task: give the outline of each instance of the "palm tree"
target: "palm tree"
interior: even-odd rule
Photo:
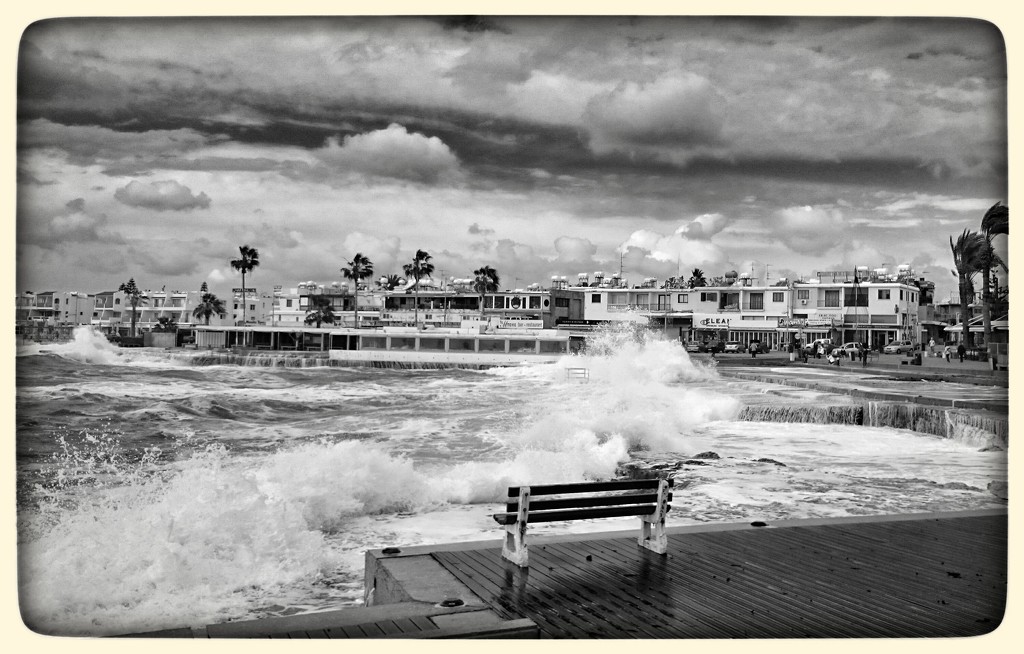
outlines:
[[[415,294],[415,323],[418,327],[418,311],[419,307],[418,298],[419,283],[421,278],[430,276],[434,271],[434,266],[430,261],[432,257],[426,252],[422,250],[417,250],[412,262],[403,266],[403,270],[406,276],[414,278],[415,282],[414,292]]]
[[[212,315],[223,315],[226,311],[223,300],[220,299],[212,293],[204,292],[201,301],[192,312],[193,317],[205,319],[205,324],[209,326]]]
[[[403,279],[399,275],[395,274],[390,274],[382,278],[382,285],[384,288],[384,290],[393,290],[397,287],[403,283]]]
[[[982,282],[983,290],[982,294],[983,304],[983,329],[985,345],[988,351],[988,358],[993,370],[996,363],[996,355],[995,348],[992,342],[991,313],[991,290],[990,275],[993,268],[1000,263],[1006,270],[1006,263],[996,260],[1000,258],[995,254],[992,242],[993,238],[998,235],[1008,235],[1008,207],[998,202],[985,212],[981,224],[981,228],[987,243],[983,256],[984,260],[983,278]]]
[[[687,283],[690,289],[704,287],[708,285],[704,272],[700,268],[696,268],[691,272],[691,276]]]
[[[247,323],[246,312],[246,293],[245,278],[246,274],[252,271],[260,265],[258,250],[247,245],[239,246],[240,254],[240,258],[232,260],[230,264],[233,269],[241,272],[242,282],[243,327]]]
[[[176,320],[172,317],[158,317],[158,325],[154,327],[154,331],[159,332],[171,332],[176,330],[178,326]]]
[[[356,253],[352,260],[348,262],[348,267],[343,267],[340,270],[345,278],[353,280],[355,287],[355,311],[354,315],[355,327],[359,329],[358,312],[358,291],[360,281],[373,275],[373,263],[366,257],[360,253]]]
[[[499,290],[500,279],[496,270],[489,266],[484,266],[474,271],[475,278],[473,286],[474,290],[480,294],[480,305],[481,319],[483,318],[484,312],[485,293]]]
[[[316,327],[320,328],[322,323],[335,324],[337,316],[334,313],[332,304],[330,299],[321,295],[310,296],[310,304],[304,321],[306,325],[315,323]]]
[[[973,278],[976,273],[983,269],[985,252],[989,245],[984,235],[965,229],[955,242],[950,235],[950,244],[956,270],[954,274],[958,277],[960,300],[960,312],[962,331],[962,337],[967,347],[973,347],[973,337],[969,330],[967,312],[974,295],[974,287]]]
[[[124,293],[127,302],[131,307],[131,336],[134,338],[136,334],[137,307],[141,304],[145,304],[149,299],[144,296],[135,283],[134,278],[130,278],[129,281],[120,285],[118,290]]]

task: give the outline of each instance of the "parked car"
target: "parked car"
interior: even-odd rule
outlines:
[[[819,345],[823,345],[827,352],[832,342],[830,338],[825,338],[823,339],[816,339],[813,341],[804,345],[803,348],[807,353],[812,354],[816,351]]]
[[[883,352],[886,354],[900,354],[912,352],[916,350],[916,346],[911,340],[902,340],[898,341],[893,341],[884,347]]]
[[[743,348],[742,343],[738,341],[729,341],[725,343],[724,349],[724,353],[738,353],[742,352]]]
[[[699,341],[690,341],[686,343],[685,348],[686,351],[692,353],[698,353],[707,351],[704,344]]]
[[[834,349],[842,356],[846,356],[848,357],[855,356],[859,357],[863,351],[863,344],[858,342],[849,342],[841,345]]]

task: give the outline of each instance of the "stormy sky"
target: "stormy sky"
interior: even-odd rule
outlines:
[[[407,18],[60,19],[35,23],[23,33],[18,60],[17,290],[110,290],[133,276],[142,288],[197,289],[204,280],[222,297],[241,281],[228,264],[243,243],[259,249],[262,264],[246,282],[268,292],[274,284],[341,280],[339,269],[358,251],[373,260],[376,275],[399,273],[418,248],[430,252],[439,275],[459,278],[486,264],[498,269],[505,289],[547,282],[552,275],[623,271],[632,282],[702,269],[710,277],[734,269],[773,282],[819,271],[910,264],[945,296],[955,287],[948,237],[977,227],[986,208],[1007,198],[1006,67],[1004,40],[993,24],[965,19],[614,17],[515,17]]]

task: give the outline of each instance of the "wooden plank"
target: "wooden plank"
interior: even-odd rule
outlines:
[[[804,601],[799,595],[787,595],[785,576],[771,567],[759,576],[748,575],[740,564],[735,564],[728,554],[732,549],[725,548],[725,553],[717,558],[707,553],[672,558],[667,565],[677,572],[674,576],[687,581],[690,588],[682,592],[693,592],[699,597],[715,597],[714,604],[719,611],[742,618],[746,627],[759,630],[765,628],[762,624],[769,615],[773,618],[769,625],[771,637],[852,637],[859,636],[876,637],[900,635],[908,636],[913,632],[893,633],[879,627],[878,616],[867,616],[857,612],[861,607],[855,603],[847,605],[845,611],[831,608],[828,604],[830,596],[827,592]],[[781,615],[792,616],[784,621],[776,619]],[[816,625],[814,632],[809,623]],[[793,589],[802,588],[798,583]]]
[[[581,614],[576,607],[559,601],[556,595],[548,589],[530,583],[531,575],[525,571],[511,569],[514,565],[498,563],[501,568],[499,579],[504,579],[506,585],[499,590],[499,594],[509,609],[536,622],[542,631],[559,637],[588,638],[600,637],[599,624],[592,623],[589,617]],[[494,561],[501,561],[500,556],[493,550],[460,552],[464,561],[472,563],[477,570],[493,570]],[[520,590],[512,586],[525,577],[525,582]]]
[[[613,585],[606,585],[598,589],[594,584],[588,584],[586,575],[571,565],[563,565],[562,561],[553,555],[550,549],[546,548],[538,558],[538,563],[530,571],[531,582],[544,582],[536,585],[552,589],[560,601],[570,605],[587,619],[592,628],[599,629],[604,637],[615,638],[657,637],[657,630],[651,627],[649,618],[639,622],[622,620],[622,616],[630,613],[629,600],[621,595]]]
[[[844,558],[836,559],[827,548],[828,542],[813,556],[806,552],[779,553],[764,539],[758,539],[757,550],[751,550],[751,557],[769,565],[775,577],[782,580],[792,576],[805,586],[819,587],[818,603],[833,601],[838,597],[851,598],[859,597],[860,610],[870,615],[870,620],[878,624],[888,624],[890,629],[902,629],[904,624],[913,625],[911,635],[921,635],[923,629],[925,633],[953,635],[959,628],[952,625],[947,618],[941,616],[942,611],[926,606],[916,606],[913,598],[934,588],[934,584],[910,588],[905,578],[894,584],[893,573],[900,565],[899,561],[888,563],[881,561],[881,570],[876,572],[879,565],[859,562],[851,567]],[[738,553],[737,543],[724,543],[716,539],[715,550]],[[772,540],[793,535],[781,533],[788,530],[777,530]],[[706,556],[715,557],[714,551],[710,551]],[[752,561],[746,560],[743,564],[750,566]],[[851,610],[848,602],[844,610]]]
[[[619,495],[581,496],[549,500],[531,500],[529,506],[529,512],[545,510],[632,504],[656,504],[658,500],[658,493],[625,493]],[[518,501],[506,503],[506,512],[513,513],[518,512]],[[673,498],[670,492],[667,497],[670,502]]]
[[[576,582],[576,592],[598,597],[600,604],[618,620],[622,621],[633,637],[651,637],[655,638],[691,633],[697,630],[694,621],[685,619],[673,612],[673,598],[660,592],[660,585],[649,578],[642,589],[629,582],[629,573],[609,574],[592,554],[570,549],[559,544],[545,546],[544,559],[560,564],[556,567],[560,583],[566,583],[563,578],[570,577]],[[591,561],[585,559],[589,556]]]
[[[490,550],[459,553],[466,555],[459,557],[465,565],[464,570],[471,571],[478,575],[477,579],[486,576],[493,580],[504,580],[503,585],[494,584],[489,594],[482,594],[477,590],[478,595],[491,598],[503,611],[496,608],[496,612],[522,616],[527,614],[519,612],[520,604],[526,601],[526,584],[515,587],[522,579],[523,572],[517,569],[512,569],[514,565],[502,563],[498,551]],[[546,610],[550,603],[549,598],[541,595],[529,604],[538,608],[528,616],[536,621],[543,631],[551,633],[569,633],[570,637],[585,638],[589,635],[584,631],[579,631],[570,623],[566,623],[562,616],[552,615]],[[473,580],[469,578],[460,578],[463,582],[472,587]],[[495,560],[500,562],[495,570]]]
[[[589,519],[611,517],[620,517],[650,515],[656,511],[656,507],[651,505],[644,506],[618,506],[583,509],[570,509],[566,510],[530,512],[527,517],[527,522],[532,523]],[[493,519],[501,525],[514,524],[518,521],[517,514],[494,514]]]
[[[854,630],[849,635],[865,634],[886,635],[887,631],[879,631],[879,627],[885,622],[886,614],[878,611],[871,598],[861,599],[849,594],[856,589],[848,585],[842,586],[828,580],[828,575],[814,567],[814,560],[807,557],[785,556],[762,543],[760,555],[765,566],[761,573],[781,587],[787,587],[789,580],[796,580],[798,587],[815,586],[814,602],[816,611],[828,611],[828,605],[838,598],[843,598],[841,611],[837,611],[843,621],[853,623],[848,626]],[[721,564],[727,565],[725,574],[740,580],[744,574],[744,566],[751,568],[750,562],[737,563],[735,542],[722,548],[732,555],[728,557],[716,555],[716,550],[722,546],[717,542],[715,549],[709,548],[702,558],[709,561],[719,560]],[[780,567],[780,560],[797,561],[793,568],[785,569]],[[914,631],[909,631],[890,635],[914,635]]]
[[[402,635],[403,631],[396,623],[394,620],[385,620],[376,623],[383,633],[385,637]]]
[[[693,626],[682,632],[667,634],[672,637],[712,637],[719,638],[736,636],[736,630],[725,626],[721,615],[708,610],[707,598],[702,592],[690,596],[683,585],[679,584],[667,568],[667,558],[649,553],[635,545],[634,552],[638,558],[649,556],[648,560],[631,560],[626,547],[603,547],[604,541],[593,542],[594,548],[589,555],[596,561],[602,562],[615,572],[615,577],[635,577],[634,586],[648,598],[643,602],[649,606],[653,605],[655,611],[659,605],[670,606],[673,611],[683,612],[694,622]],[[623,572],[635,568],[637,573]],[[651,581],[657,577],[657,584]],[[768,636],[766,632],[758,635]]]
[[[649,489],[658,489],[659,479],[646,479],[644,480],[631,480],[596,482],[583,482],[579,483],[529,486],[532,495],[547,495],[589,492],[602,492],[624,490]],[[521,487],[508,487],[508,497],[518,497]],[[673,478],[667,478],[670,488],[673,484]]]
[[[833,553],[844,557],[841,563],[852,569],[861,569],[860,577],[866,582],[879,584],[882,592],[892,585],[891,579],[896,571],[913,569],[914,575],[905,575],[898,587],[899,592],[913,591],[926,592],[934,587],[932,576],[948,574],[952,577],[965,579],[961,584],[952,584],[944,586],[944,593],[949,597],[958,598],[964,601],[976,603],[977,594],[965,586],[974,582],[975,574],[981,574],[965,554],[970,554],[970,549],[958,553],[948,549],[943,552],[944,559],[957,562],[956,567],[963,571],[952,570],[945,565],[945,561],[912,547],[912,542],[903,547],[894,547],[883,541],[866,546],[859,544],[860,538],[852,534],[845,534],[841,536],[829,536],[830,540],[838,543],[831,548]],[[999,565],[987,565],[987,575],[1005,579],[1005,565],[1000,575]],[[963,572],[969,569],[976,572],[965,578]],[[867,551],[872,557],[863,556]]]

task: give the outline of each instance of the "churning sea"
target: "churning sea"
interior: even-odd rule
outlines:
[[[952,510],[1006,506],[985,490],[989,481],[1006,476],[1006,453],[904,430],[828,424],[747,422],[738,420],[744,401],[764,389],[723,380],[713,368],[694,363],[676,342],[611,333],[588,355],[566,357],[561,362],[481,371],[319,367],[196,366],[189,351],[115,348],[86,328],[71,343],[20,348],[16,364],[18,587],[23,618],[34,631],[57,635],[110,635],[351,606],[362,601],[363,553],[370,548],[500,538],[492,518],[508,486],[616,477],[625,466],[677,461],[713,451],[719,458],[679,469],[669,525]],[[634,528],[635,518],[532,527],[538,534]],[[566,378],[568,367],[589,368],[589,383]]]

